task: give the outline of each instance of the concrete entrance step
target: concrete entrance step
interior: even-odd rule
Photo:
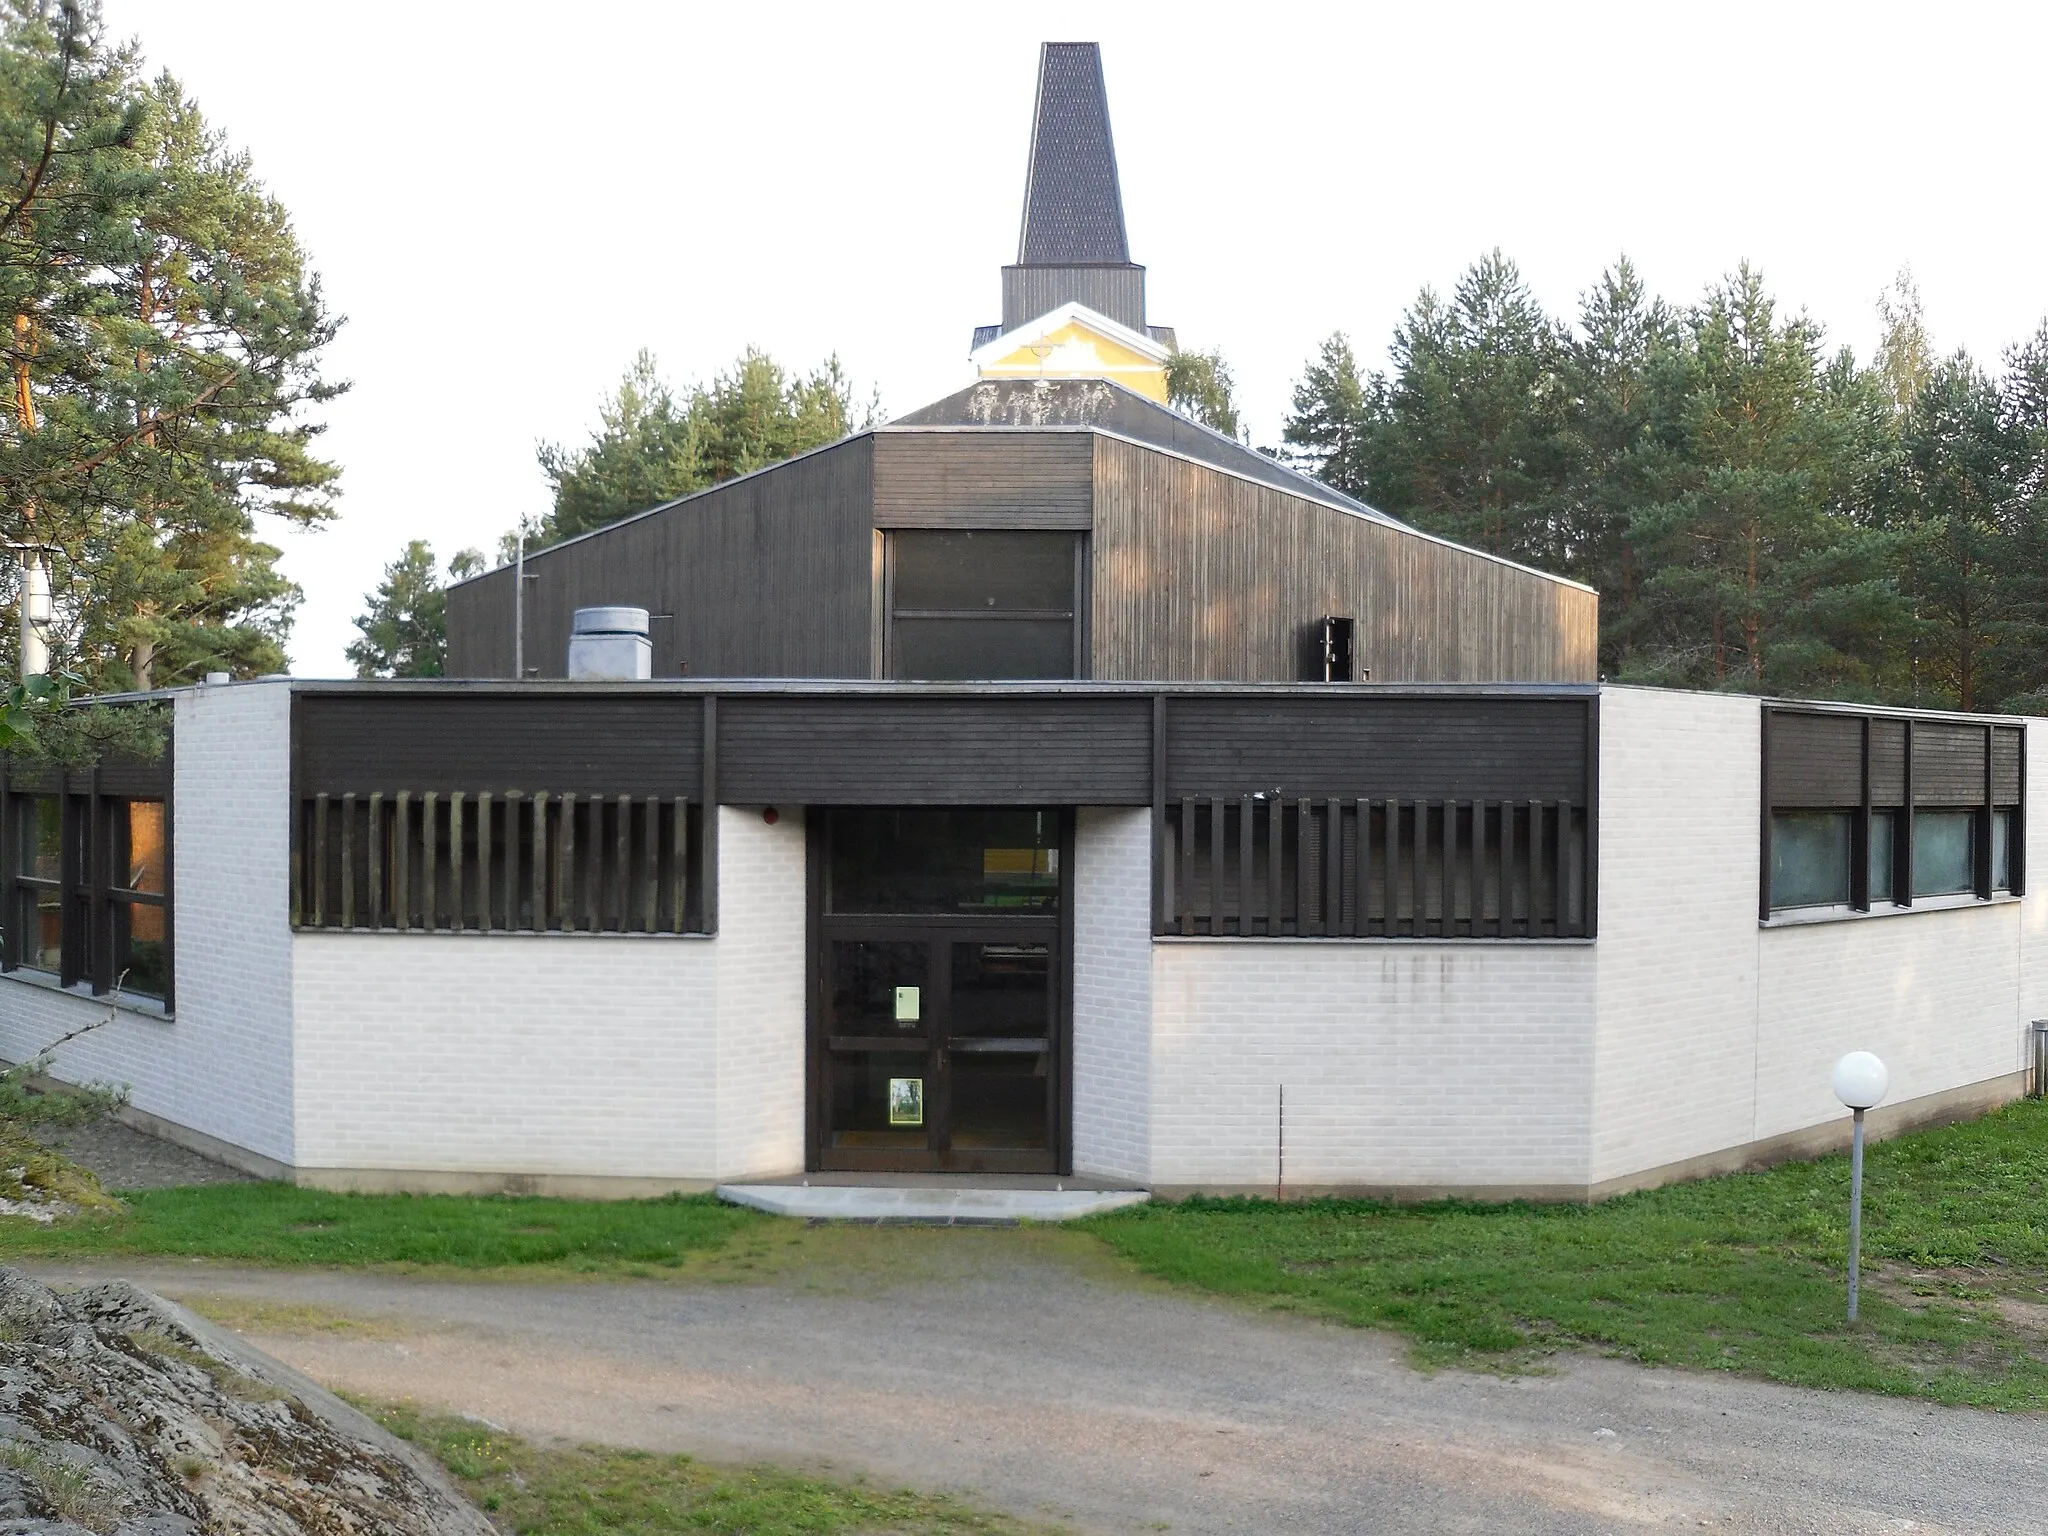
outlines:
[[[1064,1221],[1148,1201],[1145,1190],[1058,1189],[973,1186],[794,1185],[780,1183],[719,1185],[715,1193],[725,1201],[782,1216],[864,1222],[912,1222],[942,1224],[1012,1224],[1022,1221]]]

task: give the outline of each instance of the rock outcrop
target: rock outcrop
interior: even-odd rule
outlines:
[[[493,1529],[431,1462],[322,1389],[172,1304],[120,1282],[60,1293],[10,1269],[0,1268],[0,1534],[101,1532],[103,1536],[183,1536],[187,1533],[258,1533],[262,1536],[489,1536]]]

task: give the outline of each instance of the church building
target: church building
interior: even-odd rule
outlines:
[[[126,1084],[137,1121],[251,1169],[321,1187],[612,1194],[923,1180],[952,1187],[1582,1199],[1838,1145],[1848,1125],[1828,1086],[1839,1054],[1873,1049],[1893,1074],[1877,1132],[1984,1111],[2029,1087],[2027,1020],[2048,1012],[2048,902],[2029,893],[2034,720],[1611,686],[1597,677],[1598,595],[1579,584],[1426,534],[1172,409],[1165,382],[1176,334],[1148,318],[1144,268],[1131,262],[1100,51],[1087,42],[1043,47],[1016,262],[1000,269],[1000,320],[974,330],[958,391],[888,423],[547,548],[449,591],[449,679],[421,682],[264,679],[163,692],[175,726],[161,759],[76,770],[8,763],[0,782],[0,1055],[14,1059],[111,1010],[57,1059],[61,1076]]]

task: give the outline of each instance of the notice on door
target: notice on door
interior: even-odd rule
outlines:
[[[897,1023],[915,1023],[921,1020],[921,989],[916,986],[899,986],[894,989],[894,1017]]]
[[[890,1078],[888,1085],[888,1117],[890,1125],[915,1127],[923,1125],[923,1099],[924,1081],[919,1078]]]

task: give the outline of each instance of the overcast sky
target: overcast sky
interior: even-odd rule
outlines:
[[[832,352],[896,414],[962,386],[971,327],[999,318],[998,268],[1014,256],[1039,41],[1101,41],[1134,260],[1147,264],[1151,318],[1233,363],[1256,442],[1276,439],[1291,383],[1322,337],[1343,328],[1373,364],[1421,285],[1443,286],[1495,245],[1517,260],[1544,303],[1562,312],[1623,251],[1657,292],[1685,301],[1746,257],[1838,342],[1869,352],[1879,291],[1910,264],[1938,345],[1992,359],[2048,316],[2048,200],[2041,195],[2042,79],[2048,7],[1945,5],[1231,5],[962,5],[285,3],[274,0],[105,0],[111,23],[184,82],[289,209],[345,327],[328,365],[355,388],[330,410],[325,450],[344,465],[342,517],[318,533],[273,533],[306,597],[290,649],[298,674],[337,675],[365,593],[407,538],[428,537],[443,559],[546,507],[535,442],[586,437],[602,397],[643,345],[679,384],[715,372],[751,343],[798,367]]]

